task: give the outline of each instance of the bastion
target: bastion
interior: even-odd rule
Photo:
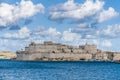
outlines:
[[[30,43],[28,47],[25,47],[25,50],[19,51],[16,52],[17,56],[17,58],[15,59],[20,60],[34,60],[49,61],[82,61],[80,60],[84,61],[82,60],[87,61],[100,61],[98,60],[102,61],[100,60],[105,61],[119,61],[120,59],[120,54],[119,52],[103,51],[97,48],[97,46],[93,44],[94,45],[87,44],[87,43],[84,45],[76,46],[72,46],[59,43],[55,43],[51,41],[47,41],[42,44],[37,44],[33,42],[31,44]]]

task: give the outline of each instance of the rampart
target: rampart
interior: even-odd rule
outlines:
[[[17,53],[17,60],[38,60],[53,61],[77,61],[82,60],[89,61],[98,60],[107,61],[120,60],[120,53],[118,52],[103,51],[96,48],[98,47],[95,45],[90,45],[86,43],[85,45],[75,46],[71,46],[63,44],[58,43],[54,43],[50,41],[46,42],[42,43],[44,44],[37,44],[33,42],[30,44],[29,45],[27,48],[26,46],[24,51],[19,51],[15,52]]]

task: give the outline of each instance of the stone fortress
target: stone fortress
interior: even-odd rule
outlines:
[[[33,42],[30,44],[29,45],[27,48],[26,46],[24,51],[18,51],[16,52],[17,56],[17,58],[15,59],[20,60],[34,60],[49,61],[82,61],[80,60],[89,61],[119,61],[120,59],[120,52],[116,52],[104,51],[97,49],[97,46],[95,45],[90,45],[86,43],[85,45],[81,45],[76,47],[77,46],[71,46],[63,44],[57,43],[55,43],[51,41],[47,41],[47,42],[42,43],[44,44],[37,44]]]

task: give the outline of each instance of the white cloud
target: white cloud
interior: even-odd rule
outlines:
[[[110,19],[119,15],[114,9],[114,8],[111,7],[107,10],[103,10],[100,14],[99,18],[98,19],[99,22],[102,22]]]
[[[119,37],[120,35],[119,36],[120,32],[120,25],[118,24],[114,24],[116,25],[110,25],[105,28],[101,31],[99,31],[99,35],[109,37]]]
[[[64,31],[63,33],[62,40],[64,41],[71,42],[76,41],[81,39],[81,35],[80,35],[76,33],[71,32],[71,29],[67,30],[69,31]]]
[[[13,38],[18,39],[22,39],[30,37],[30,30],[26,27],[22,27],[18,32],[14,33],[6,33],[2,35],[2,38],[8,38],[12,39]]]
[[[110,38],[108,39],[112,38],[116,38],[120,37],[120,24],[110,25],[107,26],[103,28],[102,26],[102,28],[98,28],[86,27],[86,24],[84,27],[84,23],[82,26],[79,26],[73,29],[72,28],[72,32],[81,34],[81,37],[85,39],[93,39],[106,38],[104,39]]]
[[[50,27],[47,31],[43,32],[50,36],[54,37],[57,36],[61,34],[60,32],[55,29],[57,28],[52,28]]]
[[[87,23],[81,23],[83,24],[79,24],[77,27],[73,28],[72,27],[72,32],[81,34],[81,37],[85,39],[86,37],[87,39],[90,38],[88,39],[95,38],[96,38],[96,30],[98,30],[98,28],[96,27],[93,26],[95,25],[90,25]]]
[[[53,28],[51,27],[47,29],[44,29],[44,27],[39,27],[38,29],[33,31],[33,34],[38,35],[44,36],[55,37],[60,35],[61,33],[60,32],[55,29],[57,28]]]
[[[18,50],[25,49],[23,48],[29,44],[27,41],[23,40],[18,40],[4,39],[0,39],[0,51],[15,51],[15,53],[17,49]]]
[[[81,39],[81,35],[78,34],[71,31],[71,29],[61,32],[57,30],[56,29],[56,28],[51,27],[47,29],[42,28],[44,27],[39,27],[39,29],[35,30],[32,32],[33,36],[34,37],[31,37],[35,39],[36,37],[40,39],[39,40],[45,41],[43,40],[49,40],[63,42],[68,42],[77,41],[77,42]],[[36,38],[36,40],[37,40],[37,39]]]
[[[91,40],[93,41],[93,44],[98,45],[99,45],[99,41],[95,39]]]
[[[104,3],[105,5],[104,1],[100,0],[87,0],[83,3],[75,3],[74,0],[68,0],[67,2],[59,4],[56,5],[51,7],[50,9],[49,18],[52,20],[63,22],[61,21],[66,20],[65,22],[67,21],[71,23],[71,22],[77,24],[78,26],[73,29],[72,30],[71,32],[75,33],[79,34],[77,33],[81,34],[82,38],[96,38],[101,36],[103,36],[98,34],[103,34],[107,32],[102,32],[98,29],[101,29],[98,27],[100,23],[102,23],[103,22],[111,19],[118,16],[119,14],[120,13],[116,12],[114,8],[110,7],[107,9],[104,8]]]
[[[90,16],[94,15],[98,12],[101,11],[102,7],[103,9],[104,2],[102,1],[98,1],[98,0],[95,2],[92,1],[94,0],[86,0],[86,2],[82,4],[74,3],[74,0],[69,0],[63,4],[59,4],[55,6],[54,5],[51,9],[50,16],[50,18],[54,20],[67,18],[78,19],[82,19],[88,16]]]
[[[108,39],[112,38],[116,38],[120,37],[120,24],[109,25],[105,27],[100,28],[98,27],[99,28],[94,27],[96,28],[90,27],[85,27],[87,26],[83,24],[82,26],[79,26],[73,29],[72,28],[72,32],[81,34],[82,38],[88,39],[92,39],[105,38],[105,39],[110,38]]]
[[[33,30],[30,38],[31,40],[36,42],[40,42],[40,43],[44,41],[59,41],[61,36],[62,35],[60,31],[56,30],[56,28],[50,27],[47,29],[46,29],[43,27],[39,27],[35,30]]]
[[[114,9],[115,8],[109,7],[108,9],[104,9],[104,1],[100,0],[87,0],[83,3],[75,3],[74,0],[68,0],[67,2],[56,5],[51,7],[50,10],[49,17],[51,20],[60,21],[66,20],[69,19],[74,22],[76,21],[78,24],[78,22],[81,23],[91,23],[98,22],[98,23],[109,20],[119,15]]]
[[[111,40],[103,40],[96,39],[92,40],[93,42],[93,44],[95,44],[100,47],[111,47],[112,45],[112,44]]]
[[[97,37],[94,35],[86,35],[87,40],[88,39],[93,39]]]
[[[109,40],[105,40],[100,44],[104,47],[111,47],[112,46],[112,42]]]
[[[0,6],[0,26],[6,26],[10,24],[15,24],[15,22],[16,22],[20,19],[25,19],[33,16],[38,13],[44,13],[44,6],[43,5],[39,3],[40,4],[33,4],[32,1],[28,0],[29,1],[21,0],[21,2],[16,4],[1,3]]]
[[[80,23],[80,25],[79,23],[77,27],[84,28],[86,28],[90,26],[86,23]]]
[[[94,38],[103,37],[103,35],[109,36],[110,35],[116,35],[116,32],[112,32],[114,34],[106,33],[106,31],[103,31],[105,28],[101,30],[100,26],[99,28],[99,24],[100,24],[105,21],[109,20],[115,17],[119,16],[119,13],[115,11],[115,9],[111,7],[107,7],[109,8],[107,9],[104,8],[104,4],[105,4],[103,0],[85,0],[85,2],[83,3],[75,3],[74,0],[68,0],[67,2],[59,4],[56,5],[51,7],[50,10],[49,18],[52,20],[58,21],[62,21],[65,20],[69,22],[69,21],[74,23],[78,25],[78,26],[71,30],[73,31],[70,31],[77,34],[81,34],[82,38]]]

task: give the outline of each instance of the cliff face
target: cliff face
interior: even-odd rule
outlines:
[[[0,52],[0,59],[12,59],[16,58],[16,54],[11,52]]]
[[[87,44],[79,46],[71,46],[57,43],[49,42],[45,42],[42,44],[38,44],[32,43],[27,47],[25,47],[25,51],[18,51],[17,54],[17,60],[43,60],[58,61],[62,61],[66,60],[73,61],[78,60],[76,61],[81,60],[87,60],[85,61],[92,60],[106,60],[104,61],[109,60],[109,61],[116,60],[120,60],[120,53],[105,51],[104,51],[97,49],[97,46],[95,45],[91,45]]]

